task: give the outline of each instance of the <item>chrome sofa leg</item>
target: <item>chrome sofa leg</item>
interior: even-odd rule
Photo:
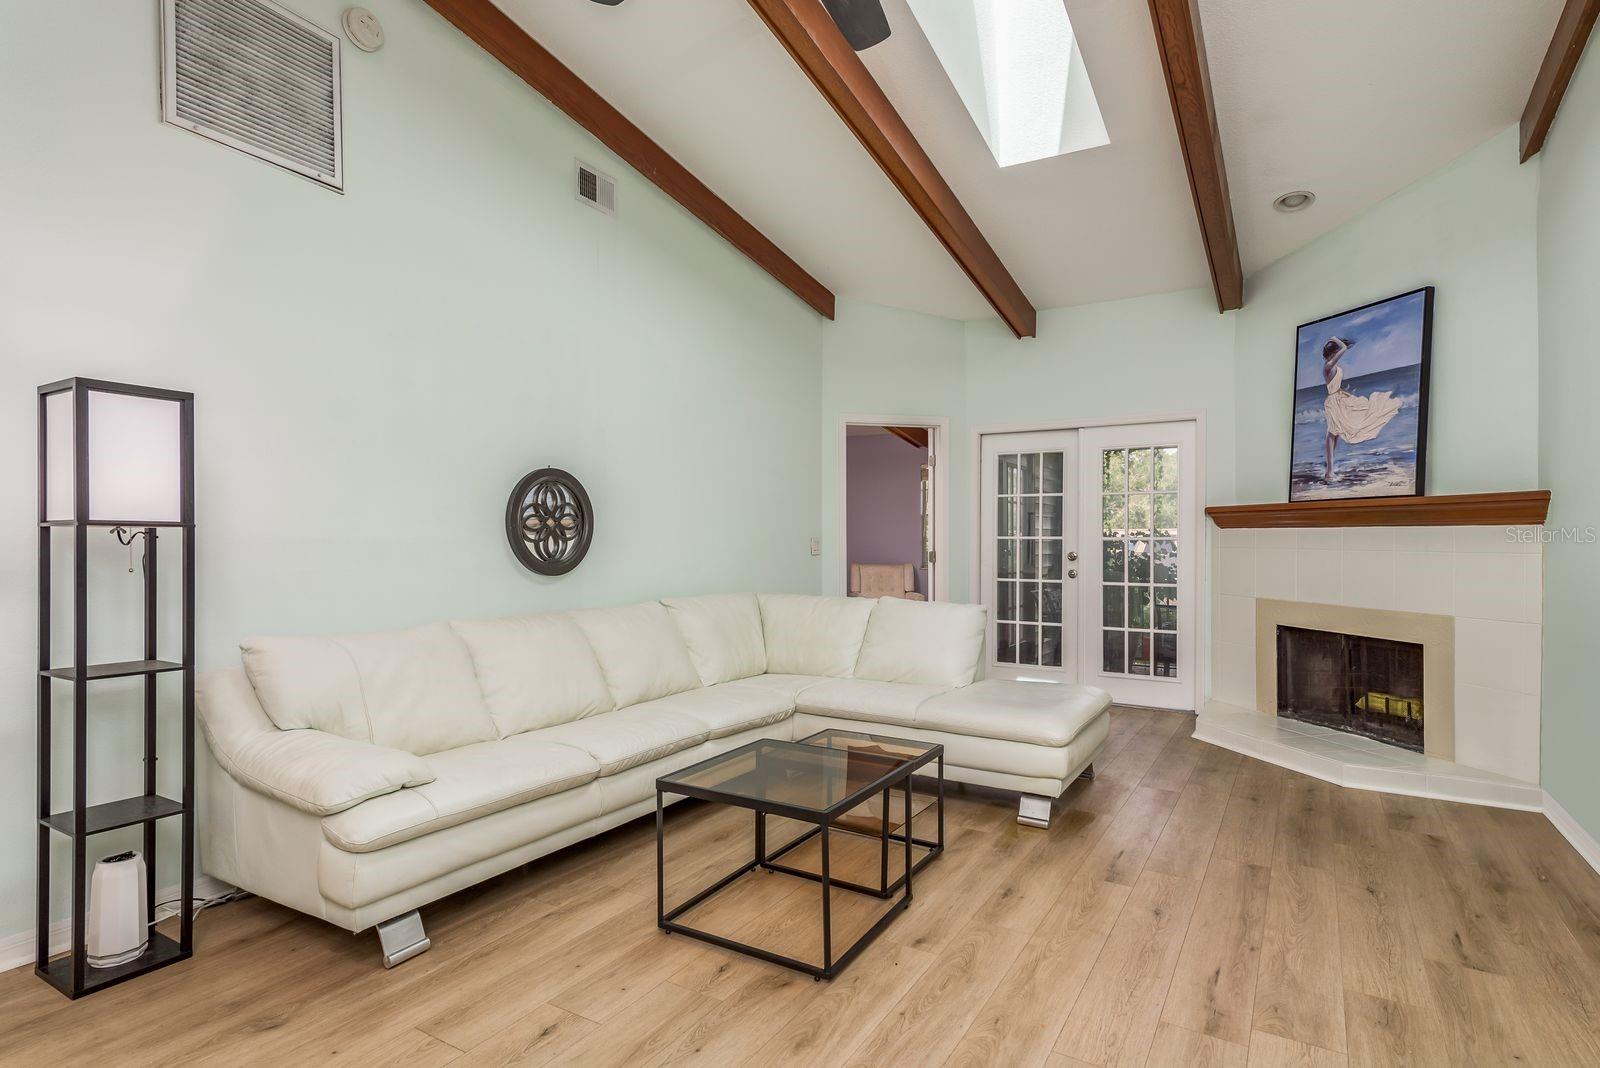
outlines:
[[[426,936],[419,911],[413,911],[376,925],[385,968],[392,968],[428,950],[431,945],[430,939]]]
[[[1022,794],[1019,801],[1018,823],[1038,828],[1049,828],[1052,811],[1052,799],[1043,796]]]

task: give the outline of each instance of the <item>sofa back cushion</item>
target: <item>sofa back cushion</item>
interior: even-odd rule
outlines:
[[[765,673],[767,660],[759,605],[755,594],[727,594],[662,600],[687,647],[702,685],[707,687]]]
[[[854,672],[856,678],[890,682],[953,687],[963,687],[973,682],[979,665],[986,628],[986,610],[982,605],[916,602],[885,597],[877,601],[870,617]]]
[[[759,597],[767,657],[767,671],[776,674],[849,677],[853,672],[875,600],[870,599],[784,594],[764,595]]]
[[[424,755],[496,738],[495,726],[482,697],[467,648],[447,624],[436,624],[407,630],[338,636],[250,638],[241,644],[244,666],[264,710],[279,729],[314,728],[345,737]]]
[[[593,649],[617,709],[699,687],[700,682],[685,645],[666,608],[656,601],[627,606],[574,612],[572,616]]]
[[[487,620],[456,621],[449,624],[469,650],[487,708],[501,737],[561,724],[613,709],[614,702],[597,659],[584,634],[570,616],[561,612]]]

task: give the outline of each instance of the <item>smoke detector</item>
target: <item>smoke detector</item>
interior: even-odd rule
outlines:
[[[370,53],[379,50],[385,42],[385,35],[380,22],[370,10],[364,7],[349,7],[342,14],[342,24],[346,37],[360,50]]]

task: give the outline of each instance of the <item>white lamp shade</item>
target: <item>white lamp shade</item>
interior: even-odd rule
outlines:
[[[87,402],[88,436],[89,520],[130,523],[173,523],[182,521],[181,464],[181,401],[89,389]],[[74,393],[69,390],[46,396],[47,449],[46,518],[51,521],[75,519]]]

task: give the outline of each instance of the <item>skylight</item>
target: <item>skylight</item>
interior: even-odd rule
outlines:
[[[1109,139],[1062,0],[907,0],[912,11],[1001,168],[1108,144]]]

